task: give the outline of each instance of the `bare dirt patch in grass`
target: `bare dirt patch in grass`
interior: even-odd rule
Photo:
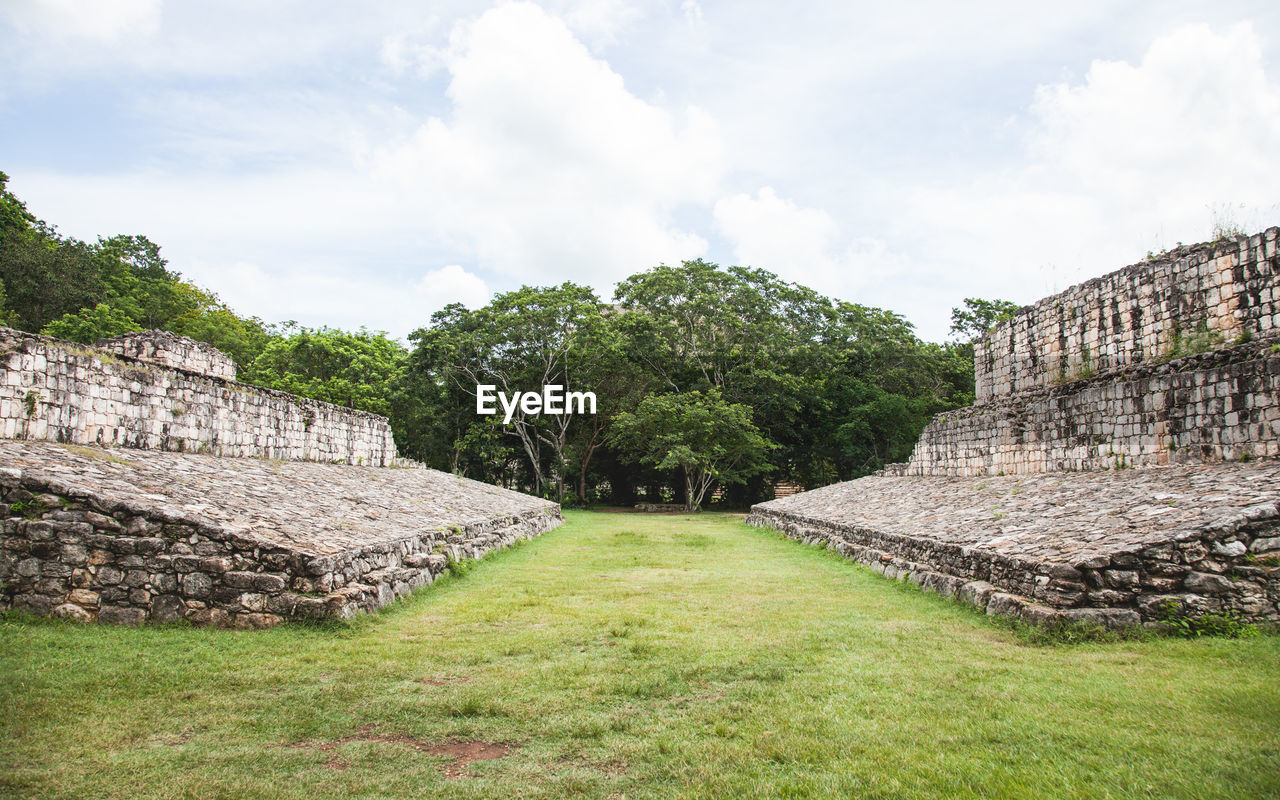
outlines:
[[[519,746],[506,743],[473,740],[439,743],[434,743],[403,734],[390,734],[378,733],[376,725],[366,724],[359,727],[356,733],[328,742],[300,742],[295,747],[312,748],[329,754],[330,758],[324,765],[330,769],[347,770],[353,763],[338,751],[339,747],[354,742],[371,742],[403,745],[424,753],[449,757],[451,760],[444,765],[443,772],[446,778],[454,779],[462,776],[467,766],[477,761],[494,760],[504,756]]]

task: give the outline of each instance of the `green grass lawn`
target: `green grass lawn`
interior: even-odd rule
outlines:
[[[751,528],[729,515],[665,516],[571,512],[566,526],[478,564],[466,576],[443,580],[382,613],[341,627],[283,626],[253,633],[174,627],[131,629],[9,618],[0,624],[0,796],[51,798],[674,797],[919,797],[1238,798],[1280,796],[1280,636],[1035,646],[966,608],[885,579],[829,553]]]

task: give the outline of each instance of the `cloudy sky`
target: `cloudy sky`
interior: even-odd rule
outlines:
[[[779,3],[750,0],[546,0],[540,3],[127,0],[5,0],[0,10],[0,168],[33,212],[79,238],[141,232],[161,245],[172,266],[240,311],[272,320],[382,329],[402,337],[448,301],[480,306],[494,291],[575,280],[610,296],[616,280],[656,265],[697,258],[762,267],[836,297],[899,311],[930,341],[946,338],[950,309],[971,295],[1027,302],[1166,248],[1208,238],[1216,223],[1256,230],[1280,223],[1280,7],[1276,3],[1076,2],[1045,12],[1035,3]]]

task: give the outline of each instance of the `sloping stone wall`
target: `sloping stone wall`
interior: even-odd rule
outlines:
[[[428,469],[365,468],[343,465],[237,459],[149,451],[107,450],[42,442],[0,441],[0,607],[117,624],[186,620],[196,623],[259,628],[289,618],[343,618],[380,608],[440,575],[450,562],[472,559],[554,528],[563,522],[558,504]]]
[[[1233,612],[1243,618],[1271,622],[1280,621],[1280,465],[1259,462],[1246,464],[961,479],[933,477],[868,477],[753,506],[748,525],[768,526],[807,543],[830,548],[883,574],[976,605],[988,612],[1039,623],[1062,619],[1113,625],[1160,621],[1171,609],[1180,613]]]
[[[975,344],[976,396],[979,404],[1020,392],[1041,390],[1088,374],[1112,371],[1175,353],[1198,336],[1212,343],[1229,343],[1241,336],[1267,336],[1280,329],[1275,278],[1280,266],[1277,251],[1280,228],[1272,228],[1253,236],[1183,247],[1078,285],[1019,310],[1013,319],[1002,323]]]
[[[231,456],[349,463],[386,466],[397,456],[390,425],[385,417],[145,360],[179,362],[217,373],[227,372],[225,357],[213,349],[189,347],[178,337],[125,337],[105,342],[112,352],[0,327],[0,437],[74,442]]]
[[[806,542],[832,548],[890,577],[905,579],[994,613],[1040,623],[1066,619],[1113,625],[1159,622],[1166,614],[1229,613],[1273,624],[1280,620],[1280,367],[1280,315],[1277,311],[1277,227],[1255,236],[1186,247],[1077,286],[1023,309],[975,344],[976,405],[936,416],[924,430],[907,464],[888,465],[880,474],[754,506],[748,524],[767,525]]]

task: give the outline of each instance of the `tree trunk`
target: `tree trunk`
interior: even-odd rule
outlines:
[[[684,468],[685,488],[685,507],[687,511],[697,511],[697,506],[694,496],[692,475],[689,468]]]

